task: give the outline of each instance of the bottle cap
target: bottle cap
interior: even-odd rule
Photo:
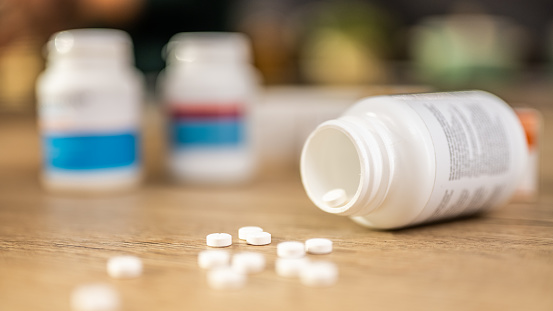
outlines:
[[[250,62],[250,43],[248,38],[244,35],[240,33],[208,32],[192,32],[190,33],[180,33],[173,36],[167,45],[165,51],[167,63],[182,62],[188,63],[199,62]]]
[[[96,59],[100,58],[115,59],[119,59],[128,62],[133,62],[132,45],[132,41],[129,35],[124,31],[113,29],[75,29],[58,32],[54,34],[51,38],[46,47],[49,61],[54,61],[61,58],[92,58]]]

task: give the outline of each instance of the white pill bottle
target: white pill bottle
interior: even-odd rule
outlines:
[[[42,141],[43,160],[42,179],[44,186],[49,189],[65,191],[92,192],[116,191],[131,188],[139,183],[141,176],[139,145],[139,131],[141,116],[142,86],[143,82],[141,75],[133,66],[132,43],[130,37],[123,31],[111,29],[78,29],[59,32],[53,35],[47,46],[48,54],[47,67],[37,81],[37,94],[39,125]]]
[[[306,192],[315,205],[324,211],[339,215],[349,216],[356,222],[368,227],[383,229],[398,228],[471,214],[505,204],[513,193],[522,175],[527,159],[528,148],[523,128],[513,110],[497,96],[481,91],[384,96],[363,99],[351,107],[340,118],[322,123],[308,138],[303,149],[301,159],[301,176]],[[343,193],[341,200],[325,194],[337,189],[330,194]]]
[[[259,84],[259,77],[250,62],[250,42],[244,35],[237,33],[181,33],[172,37],[167,46],[167,66],[159,79],[159,89],[167,109],[169,142],[168,159],[168,168],[172,176],[179,181],[196,184],[230,184],[246,182],[252,178],[256,167],[256,158],[252,141],[251,124],[251,107],[258,92]]]

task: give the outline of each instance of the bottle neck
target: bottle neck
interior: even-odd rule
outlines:
[[[303,149],[301,161],[301,169],[302,181],[309,197],[320,209],[330,213],[347,216],[362,216],[368,214],[380,206],[386,197],[391,179],[392,163],[381,134],[385,127],[377,120],[368,120],[364,117],[352,116],[344,116],[338,119],[328,121],[320,125],[309,137]],[[346,194],[345,200],[341,205],[335,206],[326,201],[323,196],[333,189],[343,189]]]

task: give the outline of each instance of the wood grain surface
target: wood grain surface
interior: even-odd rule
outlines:
[[[307,199],[295,170],[262,176],[250,185],[228,188],[205,188],[176,185],[155,174],[140,188],[133,192],[103,196],[60,195],[45,192],[38,183],[39,154],[37,133],[33,117],[0,116],[0,310],[70,310],[69,299],[71,291],[78,285],[91,282],[105,282],[113,285],[121,294],[124,310],[268,310],[553,310],[553,165],[549,162],[553,155],[551,143],[552,131],[546,128],[542,159],[542,191],[537,203],[511,203],[504,208],[478,217],[396,231],[376,231],[362,228],[346,218],[322,213]],[[219,291],[208,288],[204,271],[197,267],[197,253],[205,249],[205,235],[215,232],[228,232],[235,236],[231,251],[256,250],[266,255],[268,269],[251,276],[245,288],[235,291]],[[340,277],[336,285],[325,288],[304,287],[298,280],[278,277],[274,271],[277,243],[286,240],[304,240],[313,237],[325,237],[334,240],[335,251],[328,255],[311,255],[311,259],[332,261],[338,265]],[[142,277],[130,280],[114,280],[107,276],[105,267],[108,257],[119,254],[134,254],[144,259],[145,271]],[[238,227],[257,224],[273,235],[273,243],[267,246],[250,246],[236,239]],[[553,119],[553,111],[542,107],[546,122]],[[148,159],[150,164],[160,162],[153,150]],[[146,147],[158,150],[154,142]]]

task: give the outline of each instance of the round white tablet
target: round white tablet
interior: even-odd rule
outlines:
[[[327,254],[332,252],[333,248],[333,244],[331,240],[324,238],[312,238],[314,239],[310,239],[306,240],[305,244],[305,248],[308,253],[313,254]]]
[[[230,234],[226,233],[213,233],[206,236],[206,242],[208,246],[213,247],[226,247],[232,245],[232,237]]]
[[[271,234],[267,232],[252,232],[247,235],[247,239],[246,240],[248,244],[255,245],[267,245],[271,243]]]
[[[214,289],[238,289],[243,287],[246,283],[246,276],[243,274],[237,272],[229,267],[221,267],[208,271],[207,276],[208,285]]]
[[[107,263],[107,272],[110,277],[115,278],[134,278],[139,277],[142,273],[143,269],[143,265],[141,259],[135,256],[116,256],[110,258]]]
[[[263,254],[254,252],[241,252],[233,255],[232,262],[232,267],[236,272],[245,274],[250,273],[254,273],[261,272],[265,267],[265,257]]]
[[[305,247],[304,243],[296,241],[285,241],[287,242],[282,242],[277,245],[277,253],[278,257],[285,258],[299,258],[304,256],[305,254]]]
[[[321,287],[333,285],[337,281],[338,277],[338,270],[335,264],[328,262],[312,262],[305,266],[300,272],[300,279],[302,283],[307,286],[317,287]]]
[[[347,200],[347,195],[344,189],[340,188],[339,188],[328,191],[324,194],[322,198],[323,202],[327,205],[331,207],[338,207],[343,205]]]
[[[275,270],[278,275],[284,277],[299,277],[300,272],[309,264],[309,260],[304,257],[300,258],[277,258],[275,262]]]
[[[244,240],[246,240],[249,233],[256,232],[263,232],[263,230],[261,227],[255,226],[247,226],[243,227],[240,227],[238,231],[239,239]]]
[[[212,269],[214,268],[228,266],[230,261],[230,255],[228,251],[222,250],[206,250],[198,253],[198,264],[201,268],[206,269]]]
[[[120,299],[116,290],[108,284],[98,283],[96,284],[88,284],[79,286],[72,291],[71,298],[71,307],[73,311],[112,311],[119,310],[120,306]]]

